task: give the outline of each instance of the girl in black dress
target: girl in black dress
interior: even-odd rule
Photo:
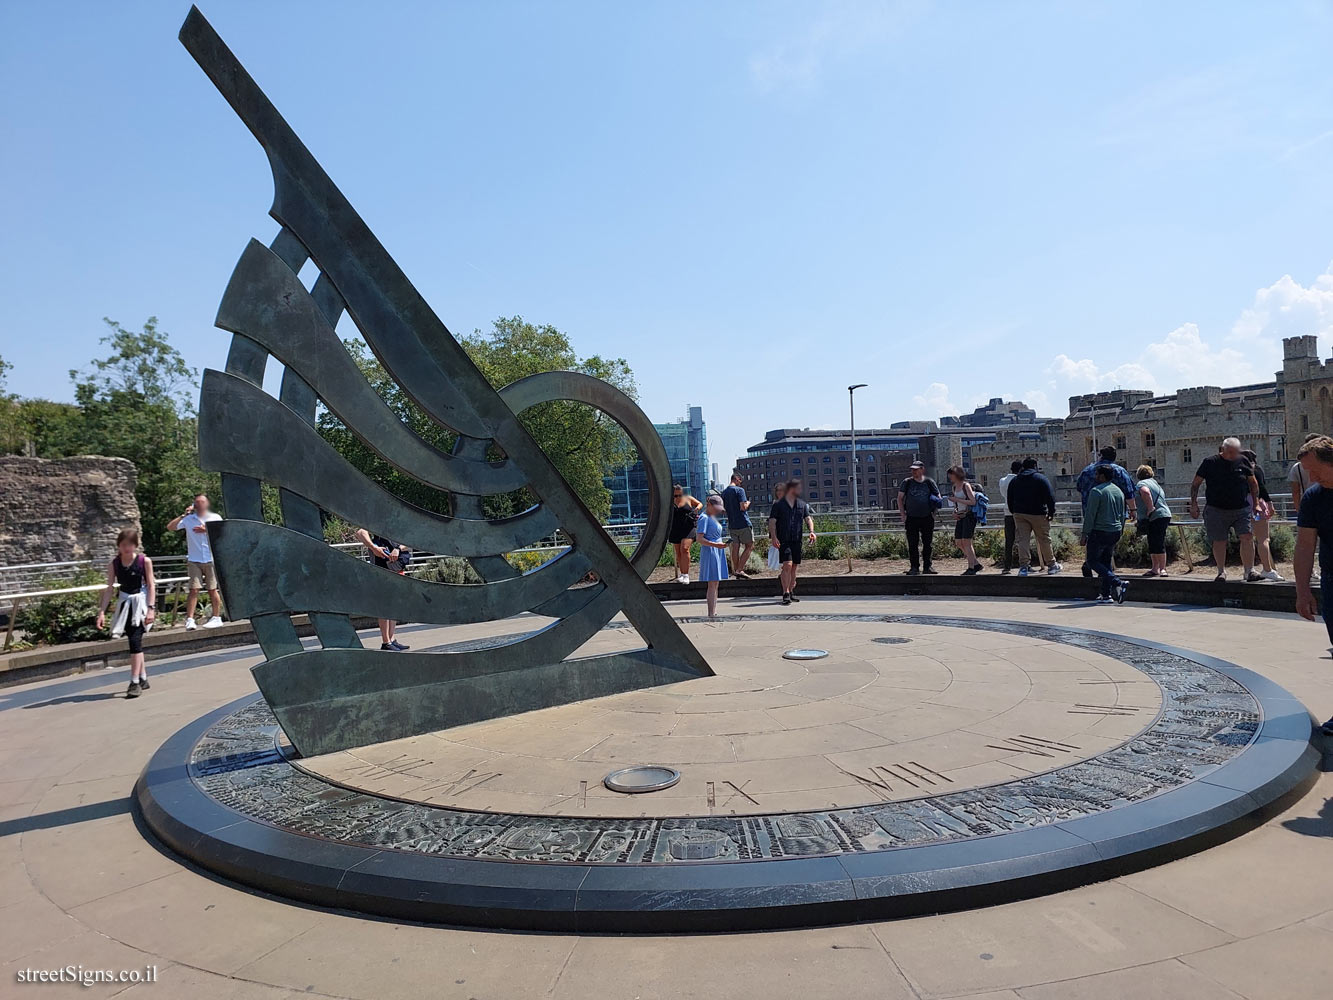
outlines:
[[[689,583],[689,575],[691,562],[691,552],[694,540],[697,520],[703,504],[692,496],[686,493],[681,485],[675,484],[672,488],[672,504],[668,512],[671,518],[669,529],[668,540],[673,549],[677,571],[676,583]]]
[[[95,626],[100,630],[106,627],[106,610],[114,595],[117,602],[110,629],[113,638],[123,635],[127,638],[130,652],[131,680],[126,694],[126,698],[136,698],[150,687],[146,674],[142,643],[144,635],[155,619],[155,583],[151,559],[139,552],[139,531],[126,528],[119,533],[117,541],[117,554],[108,565],[107,585],[101,597]],[[120,592],[116,596],[116,584]]]

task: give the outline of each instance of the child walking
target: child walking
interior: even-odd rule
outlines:
[[[724,539],[720,521],[724,508],[723,500],[718,494],[708,496],[705,512],[698,518],[696,538],[701,547],[699,567],[699,580],[706,582],[706,594],[708,618],[716,618],[716,606],[720,581],[728,579],[728,569],[725,554],[727,544]]]
[[[138,551],[140,536],[136,529],[123,529],[117,537],[117,553],[108,566],[106,587],[101,596],[96,623],[98,631],[106,627],[106,610],[112,598],[116,595],[116,606],[111,625],[112,638],[127,637],[130,654],[131,680],[125,697],[136,698],[151,687],[146,675],[142,639],[155,618],[155,583],[151,559]],[[119,583],[118,597],[114,588]]]

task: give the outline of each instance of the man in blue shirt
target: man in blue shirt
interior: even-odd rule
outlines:
[[[1125,497],[1135,497],[1137,489],[1128,472],[1124,467],[1116,463],[1117,449],[1112,446],[1106,446],[1100,449],[1098,459],[1084,468],[1077,478],[1077,485],[1081,498],[1083,518],[1086,521],[1089,496],[1098,483],[1098,469],[1104,466],[1110,467],[1110,482],[1115,484]],[[1083,577],[1089,578],[1094,574],[1086,558],[1082,568]]]
[[[1323,603],[1322,612],[1330,640],[1333,646],[1333,620],[1331,620],[1328,596],[1333,585],[1333,438],[1322,436],[1306,442],[1300,449],[1297,458],[1312,483],[1302,496],[1298,514],[1298,534],[1294,559],[1295,584],[1297,593],[1296,610],[1301,617],[1313,621],[1321,608],[1310,586],[1317,542],[1322,567],[1320,597]],[[1333,718],[1321,726],[1324,734],[1333,735]]]
[[[739,473],[732,473],[730,484],[722,491],[721,495],[727,519],[733,575],[741,579],[749,579],[748,574],[744,571],[754,547],[753,528],[747,513],[751,504],[741,484],[742,478]]]

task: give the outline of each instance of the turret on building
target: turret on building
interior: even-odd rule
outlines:
[[[1234,436],[1256,452],[1270,481],[1284,482],[1288,465],[1307,432],[1333,432],[1333,367],[1318,357],[1318,336],[1308,335],[1283,339],[1283,368],[1271,382],[1229,387],[1201,386],[1178,389],[1174,394],[1158,396],[1144,389],[1120,389],[1070,396],[1068,416],[1061,420],[1045,420],[1030,428],[1002,428],[994,441],[972,447],[973,475],[983,487],[996,484],[1014,459],[1035,456],[1056,485],[1058,500],[1077,500],[1074,478],[1102,446],[1113,445],[1118,451],[1117,461],[1132,470],[1141,464],[1151,465],[1170,496],[1186,495],[1200,460],[1215,451],[1224,437]]]

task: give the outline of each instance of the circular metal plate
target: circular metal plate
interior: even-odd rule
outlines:
[[[827,657],[829,654],[827,650],[817,649],[798,649],[790,649],[782,654],[784,659],[793,660],[813,660]]]
[[[680,779],[680,772],[669,767],[657,765],[643,765],[618,770],[610,773],[604,779],[604,785],[611,790],[624,793],[635,794],[661,790],[674,786]]]
[[[876,637],[871,641],[882,644],[903,644],[908,643],[912,640],[904,637],[896,637],[888,636],[886,637]]]

